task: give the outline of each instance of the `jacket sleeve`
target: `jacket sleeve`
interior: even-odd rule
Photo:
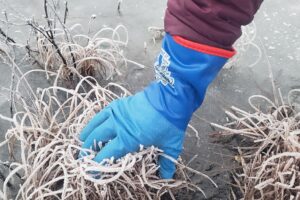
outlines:
[[[168,5],[165,17],[165,28],[166,32],[174,36],[179,36],[190,41],[215,47],[224,49],[231,50],[233,43],[242,35],[241,26],[249,24],[253,19],[254,15],[259,8],[263,0],[168,0]]]

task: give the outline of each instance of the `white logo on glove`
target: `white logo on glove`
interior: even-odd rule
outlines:
[[[171,77],[171,73],[168,69],[168,68],[170,65],[170,57],[167,52],[163,49],[162,48],[161,52],[158,57],[157,60],[154,65],[155,69],[155,76],[156,80],[160,82],[165,86],[168,84],[169,84],[172,86],[173,86],[175,81],[173,77]]]

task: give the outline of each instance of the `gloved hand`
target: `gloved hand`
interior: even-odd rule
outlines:
[[[185,131],[192,114],[201,104],[204,98],[206,90],[209,84],[216,76],[219,71],[233,52],[218,49],[197,44],[187,41],[180,37],[176,37],[166,34],[162,46],[162,50],[155,63],[156,79],[158,80],[152,83],[142,91],[132,96],[114,101],[94,117],[84,129],[80,135],[80,138],[84,143],[82,147],[88,149],[93,148],[95,141],[104,143],[108,142],[96,156],[95,161],[100,162],[104,159],[113,157],[117,159],[125,155],[130,152],[135,152],[139,150],[140,144],[146,147],[153,145],[163,150],[165,154],[177,159],[182,150],[184,139]],[[175,167],[174,163],[166,158],[161,156],[159,160],[161,178],[168,179],[173,177],[175,171]]]

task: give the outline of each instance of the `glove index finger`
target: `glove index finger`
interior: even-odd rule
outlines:
[[[109,116],[110,113],[108,108],[106,108],[98,113],[93,117],[82,131],[80,134],[79,138],[81,141],[85,141],[88,137],[94,130],[95,129],[110,117]]]

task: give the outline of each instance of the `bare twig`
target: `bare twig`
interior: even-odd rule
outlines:
[[[68,5],[68,1],[65,1],[65,10],[64,15],[63,24],[66,24],[67,18],[69,12]]]
[[[1,28],[0,26],[0,35],[2,35],[5,39],[7,41],[12,43],[16,43],[15,40],[8,36]]]

